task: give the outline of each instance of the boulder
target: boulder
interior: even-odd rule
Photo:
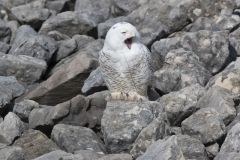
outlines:
[[[207,154],[210,159],[212,159],[218,154],[219,150],[219,148],[220,148],[218,143],[215,143],[211,145],[206,147]]]
[[[111,154],[104,156],[96,160],[133,160],[131,156],[132,155],[126,154]]]
[[[232,152],[228,153],[221,153],[217,154],[217,156],[213,159],[216,160],[240,160],[240,153]]]
[[[105,152],[105,148],[102,142],[92,130],[88,128],[78,126],[74,126],[62,124],[58,124],[56,125],[55,125],[52,132],[51,137],[56,144],[62,149],[68,152],[73,152],[79,150],[89,150],[97,152]]]
[[[6,22],[0,19],[0,41],[3,42],[8,43],[10,41],[11,37],[11,30],[9,26],[8,26]]]
[[[10,48],[10,45],[7,44],[3,42],[0,42],[0,52],[3,53],[7,54]]]
[[[34,159],[35,160],[56,160],[60,159],[64,160],[63,159],[64,156],[73,155],[70,153],[68,153],[64,151],[60,150],[56,150],[51,152],[50,152],[42,155]]]
[[[54,61],[58,62],[59,61],[64,58],[70,55],[75,51],[76,51],[77,47],[77,43],[76,43],[75,39],[68,39],[66,40],[58,41],[58,50],[55,56]]]
[[[4,147],[0,147],[0,159],[3,160],[25,160],[25,155],[24,157],[23,149],[19,147],[11,146],[8,146]]]

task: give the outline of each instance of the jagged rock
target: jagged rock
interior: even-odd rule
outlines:
[[[24,124],[17,115],[16,116],[13,112],[9,112],[4,118],[4,121],[0,123],[0,143],[2,143],[11,144],[17,137],[21,136],[25,128]]]
[[[6,105],[10,103],[12,99],[13,99],[23,94],[25,90],[23,86],[17,81],[15,77],[8,77],[0,76],[0,109],[4,108],[5,106]],[[1,113],[0,115],[2,115]]]
[[[154,43],[151,48],[152,52],[159,55],[164,58],[170,50],[181,48],[184,48],[185,50],[194,52],[199,58],[199,62],[203,63],[206,68],[212,73],[214,74],[220,71],[223,67],[227,65],[229,59],[231,58],[230,55],[228,47],[228,33],[224,31],[219,31],[215,32],[211,31],[203,30],[202,31],[194,32],[182,32],[178,34],[174,37],[163,39]]]
[[[182,89],[176,92],[172,92],[168,94],[161,97],[159,101],[164,107],[165,111],[167,114],[168,120],[170,121],[171,125],[180,125],[183,120],[194,112],[200,108],[196,106],[198,101],[203,95],[205,91],[205,89],[199,85],[197,83],[196,85],[192,85],[188,87]]]
[[[162,139],[169,134],[169,126],[166,114],[163,112],[158,115],[158,118],[154,119],[151,123],[140,132],[137,138],[132,146],[133,146],[130,152],[131,154],[134,158],[138,157],[144,153],[146,151],[147,147],[151,145],[151,144],[159,139]]]
[[[26,84],[33,84],[33,83],[38,81],[45,72],[47,67],[47,65],[45,61],[24,55],[13,55],[0,53],[0,75],[5,76],[14,76],[16,77],[18,81],[24,82]]]
[[[235,125],[240,122],[240,114],[238,111],[238,113],[234,119],[229,125],[228,123],[227,129],[228,131]]]
[[[10,44],[13,44],[14,41],[16,36],[17,30],[18,29],[20,25],[17,21],[13,20],[12,21],[8,21],[8,23],[7,23],[9,28],[11,29],[11,35]]]
[[[235,51],[235,54],[237,54],[237,56],[240,56],[240,39],[239,41],[240,35],[240,28],[237,29],[229,34],[229,41],[232,47],[233,51]]]
[[[45,135],[41,132],[36,130],[26,130],[28,131],[24,132],[22,136],[14,142],[14,144],[15,146],[19,146],[23,148],[23,150],[25,157],[26,160],[31,160],[42,155],[59,149],[57,145]]]
[[[87,19],[89,19],[95,28],[97,25],[97,24],[104,21],[108,18],[109,18],[111,11],[111,0],[97,0],[99,1],[91,0],[76,0],[75,7],[75,11],[79,13],[76,14],[80,14]]]
[[[0,147],[0,159],[3,160],[25,160],[24,154],[22,148],[13,146],[8,146],[4,147]]]
[[[141,131],[144,128],[150,123],[151,123],[156,115],[153,111],[154,110],[161,109],[159,104],[155,102],[143,102],[143,103],[123,101],[111,101],[107,103],[107,106],[103,114],[101,125],[105,143],[109,151],[114,153],[115,152],[126,151],[130,149],[130,145],[134,142],[138,135]]]
[[[102,157],[96,160],[133,160],[131,156],[132,155],[126,154],[109,154],[111,155],[107,155]]]
[[[22,5],[30,2],[34,0],[16,0],[18,1],[14,0],[2,0],[2,3],[5,7],[9,8],[13,8],[11,7]]]
[[[63,160],[63,157],[66,156],[71,155],[71,153],[67,153],[67,152],[60,150],[56,150],[51,152],[50,152],[42,155],[34,159],[35,160],[59,160],[59,159]]]
[[[217,154],[217,156],[213,159],[216,160],[240,160],[240,153],[232,152],[228,153],[221,153]]]
[[[170,159],[179,160],[185,160],[185,159],[181,150],[180,146],[178,145],[177,138],[176,136],[172,136],[163,140],[159,140],[152,144],[143,155],[137,158],[137,160],[172,160]]]
[[[230,91],[234,94],[240,94],[240,86],[238,85],[240,82],[240,75],[239,77],[240,71],[240,58],[237,58],[237,60],[229,64],[223,71],[211,78],[207,85],[207,88],[214,87],[214,86],[218,86],[222,88],[224,88]]]
[[[48,37],[44,35],[38,35],[36,31],[33,30],[30,26],[24,25],[20,27],[19,27],[16,34],[16,37],[13,44],[11,49],[9,52],[9,54],[18,55],[26,55],[44,60],[48,62],[50,62],[51,59],[53,55],[57,49],[57,45],[55,41],[51,38]]]
[[[232,127],[227,134],[227,135],[221,147],[220,152],[221,153],[227,153],[234,152],[239,153],[240,149],[239,140],[240,127],[240,123],[238,123]]]
[[[98,152],[105,152],[105,148],[102,142],[92,130],[84,127],[67,125],[62,124],[58,124],[56,125],[55,125],[52,132],[51,137],[58,145],[61,148],[67,151],[68,152],[73,152],[77,150],[90,150]]]
[[[30,100],[24,100],[18,103],[15,103],[14,107],[13,108],[13,112],[20,118],[24,121],[28,121],[28,117],[29,117],[31,111],[35,108],[39,108],[39,104],[34,101]]]
[[[4,21],[0,19],[0,41],[3,42],[8,43],[10,41],[11,37],[11,30],[5,21]]]
[[[9,49],[10,49],[10,45],[7,44],[3,42],[0,42],[0,52],[5,53],[5,54],[8,53]]]
[[[230,91],[227,90],[223,88],[217,87],[214,87],[210,88],[198,102],[197,106],[199,106],[196,108],[207,108],[207,107],[216,109],[216,110],[219,114],[221,119],[223,119],[225,125],[229,124],[234,118],[235,118],[236,114],[235,104],[233,100],[233,96]]]
[[[56,41],[66,40],[71,39],[70,37],[57,31],[52,31],[48,32],[47,36],[48,36],[52,38]]]
[[[76,35],[74,36],[73,37],[73,38],[76,42],[77,43],[77,47],[78,49],[76,50],[82,50],[80,49],[91,47],[88,45],[96,40],[92,37],[84,35]]]
[[[54,122],[60,119],[61,119],[69,114],[70,106],[71,106],[70,102],[67,101],[67,102],[57,105],[53,107],[52,106],[48,106],[41,108],[36,108],[32,110],[29,116],[29,127],[32,128],[44,127],[48,126],[52,126],[57,122]]]
[[[71,6],[70,2],[71,4],[71,0],[51,0],[49,1],[50,0],[46,1],[45,7],[51,10],[53,10],[58,13],[61,12],[66,9],[71,9],[70,4]]]
[[[50,17],[51,13],[49,9],[44,8],[45,6],[45,0],[37,0],[39,1],[34,1],[30,3],[11,8],[11,12],[17,19],[19,21],[24,24],[28,24],[32,26],[33,28],[38,29],[40,28],[42,23]]]
[[[213,144],[209,146],[206,147],[206,152],[207,150],[208,157],[212,159],[218,154],[219,150],[220,147],[219,147],[218,143],[214,143],[216,144]]]
[[[76,13],[78,12],[67,11],[65,12],[63,12],[51,17],[44,22],[41,27],[40,32],[40,33],[45,34],[46,34],[51,31],[55,31],[54,30],[71,37],[75,35],[76,34],[85,34],[92,29],[93,29],[94,25],[95,25],[94,22],[83,15]]]
[[[73,53],[77,48],[77,44],[75,40],[76,39],[67,39],[69,40],[58,41],[58,50],[56,54],[55,61],[57,61],[57,62]]]
[[[193,23],[186,27],[188,28],[185,30],[192,32],[196,32],[202,30],[218,31],[220,31],[220,30],[219,26],[217,26],[213,19],[208,17],[200,17],[196,19]]]
[[[191,136],[195,138],[200,140],[201,142],[205,144],[215,142],[225,135],[226,131],[225,126],[222,119],[220,118],[220,114],[213,108],[202,108],[183,121],[181,124],[183,133]]]
[[[182,133],[181,127],[179,127],[171,126],[169,129],[169,135],[181,135]]]
[[[27,94],[25,98],[32,99],[36,101],[41,104],[51,105],[55,105],[62,102],[66,101],[77,95],[77,94],[81,92],[82,85],[84,80],[88,75],[91,71],[93,69],[97,67],[98,62],[94,59],[85,54],[78,54],[69,62],[62,66],[45,81],[43,82],[37,87],[29,93]]]

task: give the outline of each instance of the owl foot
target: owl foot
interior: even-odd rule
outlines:
[[[123,97],[127,97],[125,96],[127,95],[122,92],[114,92],[110,93],[111,94],[107,97],[107,101],[114,100],[124,100],[125,98]]]
[[[127,92],[124,100],[129,101],[147,101],[148,99],[144,96],[142,96],[135,92],[128,92],[128,94]]]

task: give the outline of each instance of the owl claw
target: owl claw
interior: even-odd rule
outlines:
[[[133,92],[130,92],[126,93],[126,95],[125,100],[128,101],[138,101],[142,102],[147,100],[147,98],[138,94],[139,93]]]

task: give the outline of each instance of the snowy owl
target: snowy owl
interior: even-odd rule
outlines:
[[[140,42],[140,35],[136,28],[132,24],[125,22],[121,22],[112,26],[107,33],[105,40],[104,45],[100,53],[99,58],[100,70],[103,76],[103,78],[107,86],[111,93],[109,98],[112,100],[123,100],[132,101],[147,100],[147,88],[150,83],[152,75],[151,62],[151,56],[149,51],[145,45]]]

